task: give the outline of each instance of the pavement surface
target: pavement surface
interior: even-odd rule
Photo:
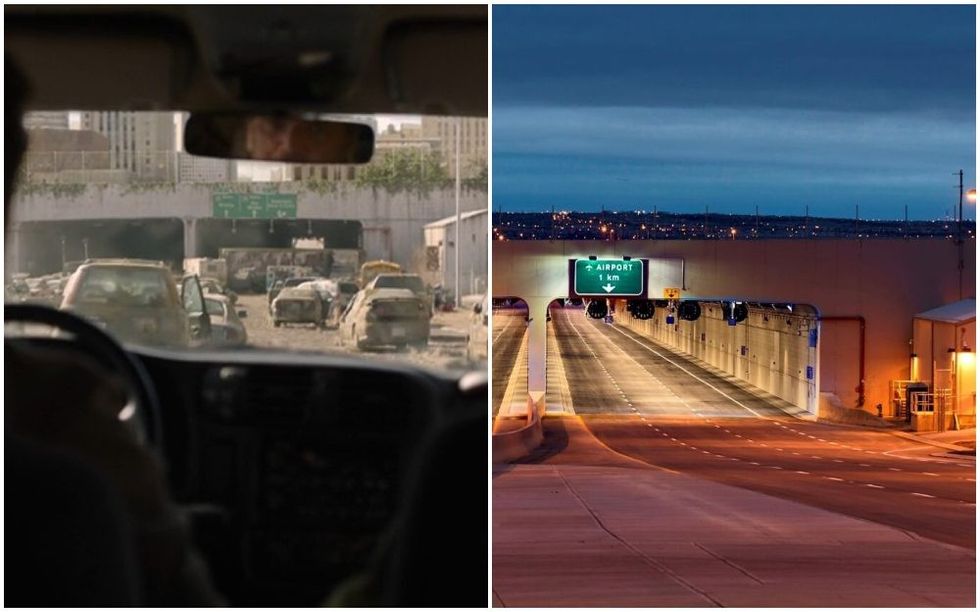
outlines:
[[[493,607],[635,607],[783,606],[790,607],[974,606],[974,551],[922,538],[902,530],[745,489],[655,467],[614,451],[593,436],[581,416],[546,417],[546,443],[561,452],[544,452],[520,464],[493,466]]]
[[[491,384],[491,397],[492,415],[496,416],[500,410],[511,374],[514,369],[522,341],[526,333],[526,309],[506,309],[500,308],[494,310],[492,314],[492,350],[493,354]],[[522,390],[515,389],[514,393],[526,396],[526,383]]]
[[[371,359],[406,361],[425,367],[457,371],[474,370],[486,370],[487,360],[487,326],[482,325],[481,318],[474,315],[470,309],[466,308],[451,312],[436,312],[432,319],[432,334],[446,337],[455,336],[462,340],[458,342],[440,342],[432,341],[426,349],[384,350],[361,351],[352,346],[340,347],[338,332],[330,329],[324,330],[305,325],[287,325],[277,328],[273,326],[269,316],[266,295],[239,295],[237,307],[247,310],[247,316],[242,320],[248,332],[248,345],[253,347],[329,353],[346,353],[355,354]]]
[[[586,318],[581,310],[554,309],[553,327],[576,416],[545,419],[545,444],[518,464],[494,466],[494,605],[863,606],[972,606],[975,600],[975,460],[935,456],[938,448],[882,431],[805,421],[788,415],[779,401],[713,374],[633,332]]]

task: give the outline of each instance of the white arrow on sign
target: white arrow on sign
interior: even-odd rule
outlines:
[[[592,266],[591,265],[587,265],[586,268],[587,271],[591,271],[592,270]]]
[[[606,285],[602,287],[607,293],[611,292],[615,287],[616,286],[607,283]]]

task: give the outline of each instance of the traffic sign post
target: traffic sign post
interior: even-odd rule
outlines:
[[[647,259],[574,259],[570,261],[570,284],[569,295],[574,297],[647,297]]]

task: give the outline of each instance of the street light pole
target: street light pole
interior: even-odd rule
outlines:
[[[959,299],[963,300],[963,274],[964,266],[963,243],[962,227],[963,207],[963,171],[961,168],[958,173],[959,179],[959,209],[957,227],[958,272]]]
[[[461,254],[460,231],[461,220],[460,207],[460,124],[462,119],[457,117],[455,123],[455,206],[456,212],[455,235],[455,297],[456,309],[461,308],[462,304],[461,297],[460,274],[460,258]]]
[[[958,242],[962,243],[963,239],[962,232],[963,208],[963,197],[964,193],[963,176],[963,171],[961,168],[958,173],[959,179],[959,208],[957,232]],[[961,269],[962,267],[962,256],[961,258]]]

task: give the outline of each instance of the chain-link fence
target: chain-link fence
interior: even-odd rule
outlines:
[[[24,178],[32,182],[86,183],[99,182],[132,182],[136,181],[159,182],[174,182],[179,180],[179,153],[173,151],[30,151],[26,155],[23,168]]]

